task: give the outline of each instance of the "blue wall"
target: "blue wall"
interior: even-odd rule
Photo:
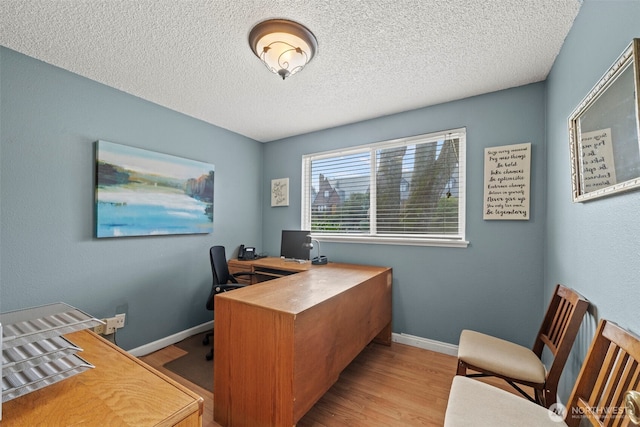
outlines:
[[[301,154],[466,126],[467,130],[468,195],[467,232],[470,245],[467,249],[381,245],[323,244],[323,253],[336,260],[394,267],[394,331],[456,344],[461,328],[472,327],[526,344],[531,342],[541,317],[545,183],[544,107],[545,85],[540,83],[297,137],[264,145],[131,96],[4,48],[0,49],[2,138],[0,260],[2,311],[62,300],[103,318],[125,310],[128,317],[127,327],[119,333],[119,343],[125,348],[133,348],[206,321],[212,317],[202,306],[211,282],[206,248],[215,243],[234,248],[241,242],[278,255],[281,229],[300,227]],[[216,164],[215,230],[213,235],[156,237],[97,240],[93,236],[93,143],[99,139],[130,145]],[[531,141],[533,154],[531,217],[530,221],[482,221],[483,148]],[[290,177],[290,207],[270,208],[269,180]]]
[[[263,239],[266,252],[279,255],[280,229],[300,227],[301,207],[301,156],[305,154],[461,127],[467,128],[467,211],[466,216],[468,248],[452,248],[356,244],[350,243],[322,243],[322,252],[331,260],[393,267],[393,331],[456,344],[462,328],[471,328],[500,336],[530,346],[539,326],[543,310],[543,253],[545,214],[545,84],[539,83],[431,107],[269,143],[265,145],[263,193],[268,194],[270,179],[290,177],[290,207],[270,208],[270,200],[264,199]],[[483,187],[484,147],[532,142],[531,213],[529,221],[483,221]]]
[[[576,346],[563,376],[562,399],[567,399],[594,332],[596,322],[601,318],[610,319],[629,329],[640,332],[640,318],[637,313],[640,299],[640,222],[637,217],[640,210],[640,193],[633,192],[582,203],[572,203],[568,130],[568,116],[634,38],[640,37],[640,1],[599,1],[587,0],[583,5],[548,78],[547,124],[547,167],[548,171],[547,210],[547,240],[544,249],[546,270],[544,281],[545,298],[549,298],[554,284],[559,281],[578,290],[593,303],[590,317],[585,321]]]
[[[213,316],[204,306],[212,284],[207,248],[216,243],[232,249],[242,242],[261,242],[261,210],[262,144],[121,92],[4,48],[0,48],[0,116],[1,122],[0,205],[0,307],[3,312],[58,301],[66,302],[101,318],[124,312],[128,315],[126,327],[118,332],[118,344],[127,350],[211,320]],[[95,240],[93,218],[94,194],[94,142],[100,139],[215,164],[214,233],[206,235],[170,236],[105,239]]]

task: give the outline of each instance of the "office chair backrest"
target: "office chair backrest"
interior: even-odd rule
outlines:
[[[631,418],[638,422],[637,403],[627,404],[625,393],[631,390],[638,391],[640,387],[640,337],[622,328],[613,322],[600,320],[597,331],[568,402],[565,422],[571,427],[583,425],[581,421],[585,418],[594,426],[631,426]],[[625,405],[628,410],[631,406],[632,412],[625,412]]]
[[[224,284],[228,283],[230,278],[224,246],[214,246],[210,248],[210,258],[213,278],[214,284]]]

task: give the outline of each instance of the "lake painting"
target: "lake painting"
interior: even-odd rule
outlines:
[[[204,234],[213,232],[214,166],[206,163],[99,140],[96,145],[96,238],[182,234]]]

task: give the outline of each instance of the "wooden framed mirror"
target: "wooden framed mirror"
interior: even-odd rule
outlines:
[[[573,202],[581,202],[630,190],[640,188],[639,103],[638,95],[639,79],[639,61],[640,39],[635,39],[603,76],[573,112],[569,118],[572,190]]]

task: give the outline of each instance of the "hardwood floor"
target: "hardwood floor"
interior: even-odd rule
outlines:
[[[442,426],[451,382],[456,370],[456,358],[392,342],[391,347],[375,344],[369,345],[342,373],[339,380],[303,418],[297,425],[301,426],[338,426],[342,425],[355,426]]]
[[[184,355],[185,351],[173,345],[171,345],[148,355],[140,357],[141,360],[181,384],[200,395],[204,399],[203,422],[203,427],[220,426],[213,421],[213,393],[193,383],[163,367],[164,364],[177,358]],[[213,366],[212,364],[211,375],[213,375]]]
[[[395,343],[388,347],[378,344],[370,344],[342,373],[338,381],[296,425],[301,427],[344,426],[442,426],[451,383],[456,371],[456,357]],[[221,425],[213,421],[213,393],[206,390],[163,368],[163,364],[183,355],[184,351],[174,346],[170,346],[141,358],[145,362],[204,397],[203,427],[217,427]],[[512,391],[504,382],[492,378],[486,381]]]

